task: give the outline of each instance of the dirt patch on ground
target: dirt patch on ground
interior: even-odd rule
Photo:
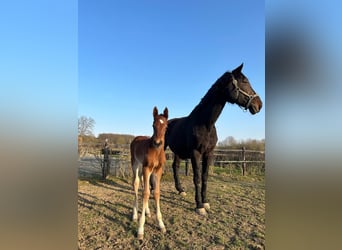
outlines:
[[[138,223],[132,221],[133,192],[130,178],[122,178],[110,177],[104,181],[94,178],[79,180],[78,185],[78,241],[79,249],[221,249],[265,249],[265,183],[263,177],[251,177],[233,176],[222,173],[210,175],[208,182],[208,196],[211,208],[207,217],[198,216],[195,212],[194,189],[191,176],[181,176],[182,183],[187,191],[187,196],[183,197],[176,192],[171,174],[162,177],[161,192],[161,209],[165,226],[167,230],[166,234],[162,234],[156,222],[154,200],[150,199],[150,206],[152,217],[146,219],[144,240],[139,242],[136,238]],[[142,204],[140,191],[139,212]]]

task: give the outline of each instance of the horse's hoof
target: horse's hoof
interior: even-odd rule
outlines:
[[[138,234],[137,238],[139,239],[137,240],[143,240],[144,236],[143,234]]]
[[[205,209],[205,210],[209,211],[210,210],[210,206],[209,203],[203,203],[203,205]]]
[[[184,197],[185,196],[187,195],[185,191],[183,191],[179,193],[180,195]]]
[[[206,208],[196,208],[196,213],[197,213],[202,216],[206,216],[207,214],[206,210],[204,209]]]
[[[163,234],[167,233],[166,232],[166,228],[165,227],[160,229]]]
[[[139,221],[138,220],[138,217],[134,217],[131,219],[135,222]]]

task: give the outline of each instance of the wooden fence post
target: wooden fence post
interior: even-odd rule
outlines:
[[[242,147],[242,161],[243,159],[242,166],[242,172],[243,176],[245,176],[246,170],[246,163],[245,159],[246,161],[245,154],[245,149],[246,151],[245,147]]]

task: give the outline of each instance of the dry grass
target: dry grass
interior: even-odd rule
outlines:
[[[201,217],[195,213],[194,188],[191,176],[182,176],[181,180],[187,191],[187,196],[182,197],[176,192],[171,174],[169,173],[163,176],[161,187],[161,208],[165,225],[167,230],[167,234],[162,234],[159,230],[154,217],[155,211],[154,200],[150,199],[152,218],[147,218],[145,225],[145,237],[143,241],[136,240],[138,223],[131,220],[133,200],[133,193],[129,179],[110,177],[104,181],[93,178],[79,180],[78,187],[78,227],[79,249],[265,249],[265,184],[263,176],[245,177],[237,175],[232,176],[220,171],[214,171],[211,175],[208,182],[208,193],[211,209],[207,217]],[[141,210],[141,200],[139,204]]]

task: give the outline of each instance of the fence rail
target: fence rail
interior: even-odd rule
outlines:
[[[115,145],[105,152],[103,148],[103,144],[93,143],[80,143],[79,146],[79,155],[80,159],[85,156],[95,156],[102,166],[111,166],[115,168],[115,173],[119,172],[116,168],[120,168],[120,172],[129,172],[130,158],[129,145]],[[247,170],[247,166],[250,168],[254,166],[259,166],[264,172],[265,168],[265,151],[250,150],[243,147],[240,149],[229,149],[215,148],[214,153],[213,162],[210,164],[221,167],[226,167],[234,164],[241,169],[242,175],[246,175]],[[172,161],[173,159],[173,155],[172,150],[168,149],[165,151],[167,160]],[[189,160],[185,160],[185,174],[188,175],[189,173]]]

